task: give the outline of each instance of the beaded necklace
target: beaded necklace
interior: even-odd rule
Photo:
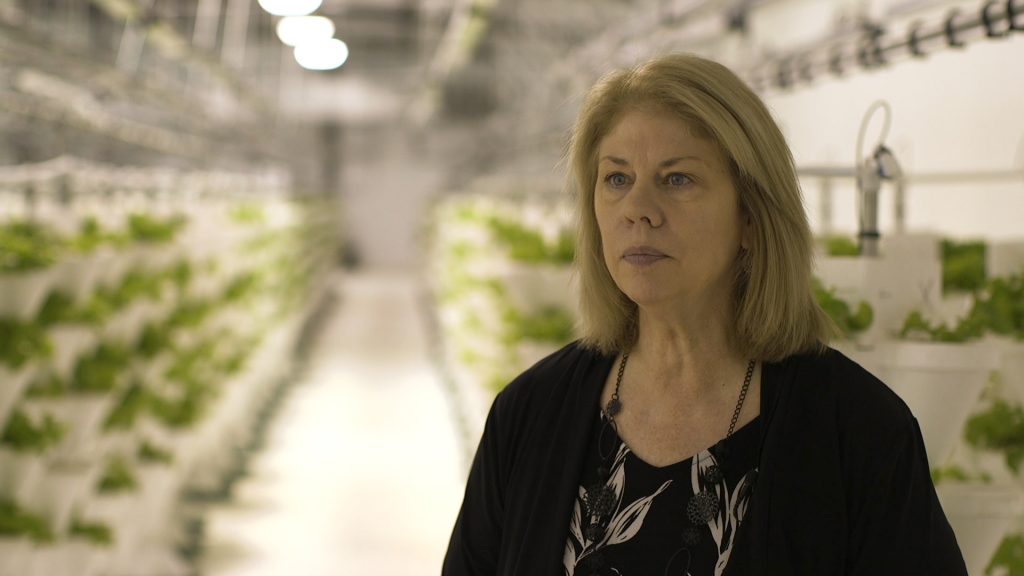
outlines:
[[[590,541],[599,541],[603,537],[616,502],[615,491],[608,485],[611,469],[611,460],[616,452],[614,448],[607,454],[601,453],[597,482],[585,489],[584,502],[586,513],[591,521],[584,529],[584,533]],[[683,547],[674,554],[666,567],[666,574],[677,556],[685,551],[689,559],[689,549],[700,543],[702,528],[719,515],[719,496],[705,488],[690,500],[687,507],[687,519],[690,524],[682,533]],[[726,441],[733,433],[746,397],[756,364],[756,360],[749,360],[744,381],[726,436],[712,449],[718,454],[717,462],[706,470],[706,479],[713,484],[719,484],[724,478],[723,468],[727,453]],[[617,425],[614,418],[623,409],[619,394],[625,367],[630,354],[626,351],[620,361],[614,390],[611,398],[604,408],[605,422],[598,440],[600,448],[606,427],[610,427],[618,435]],[[595,573],[603,567],[602,555],[590,557],[589,567]],[[689,560],[687,560],[687,570],[683,572],[688,574]]]

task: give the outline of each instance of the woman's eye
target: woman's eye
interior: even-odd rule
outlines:
[[[680,187],[686,185],[690,180],[687,176],[681,173],[670,173],[665,179],[666,184],[673,187]]]
[[[606,176],[606,181],[610,184],[615,187],[620,187],[625,186],[628,182],[628,178],[624,174],[618,173],[614,173]]]

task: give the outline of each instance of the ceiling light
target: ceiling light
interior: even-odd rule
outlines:
[[[331,70],[339,67],[347,60],[349,53],[347,45],[339,39],[331,38],[331,39],[312,42],[303,42],[295,47],[294,54],[296,61],[304,68],[311,70]]]
[[[267,12],[273,15],[280,16],[302,16],[309,15],[320,7],[322,0],[258,0],[260,6]]]
[[[289,46],[295,46],[301,43],[323,41],[331,39],[335,31],[335,26],[332,20],[322,16],[294,16],[281,19],[276,26],[276,31],[279,38],[283,43]]]

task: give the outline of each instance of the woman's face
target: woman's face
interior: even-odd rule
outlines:
[[[598,149],[598,176],[594,192],[596,218],[600,231],[605,262],[617,286],[632,300],[641,306],[718,304],[730,298],[737,254],[745,243],[746,218],[742,216],[736,191],[725,160],[714,144],[692,135],[688,125],[670,112],[655,109],[626,111],[600,143]]]

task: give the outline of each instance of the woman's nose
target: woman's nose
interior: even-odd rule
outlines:
[[[656,196],[658,192],[653,184],[636,182],[627,195],[627,203],[625,215],[626,220],[631,224],[643,223],[653,228],[660,227],[664,219]]]

